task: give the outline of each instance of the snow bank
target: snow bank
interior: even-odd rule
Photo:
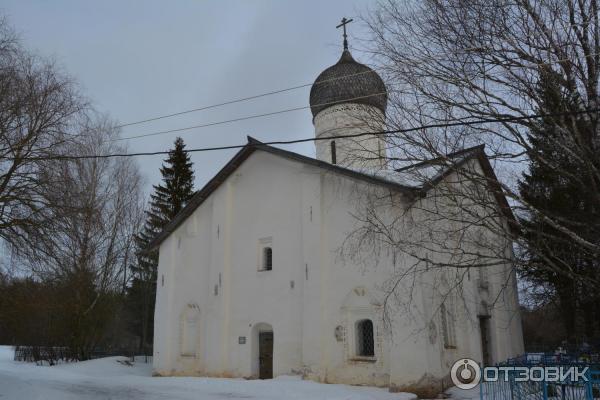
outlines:
[[[130,367],[118,361],[128,360],[123,357],[112,357],[49,367],[13,361],[13,352],[11,347],[0,346],[0,396],[2,400],[24,399],[65,400],[100,399],[165,400],[169,399],[186,400],[260,399],[269,400],[413,400],[417,396],[407,393],[389,393],[387,389],[318,383],[310,381],[304,381],[296,377],[284,376],[271,380],[253,380],[214,378],[176,377],[151,377],[151,368],[150,364],[136,363]]]
[[[93,360],[71,363],[57,365],[56,368],[72,373],[91,377],[95,376],[102,377],[116,377],[128,375],[144,376],[151,377],[152,368],[151,364],[139,363],[135,363],[133,366],[125,365],[131,361],[128,357],[108,357]]]

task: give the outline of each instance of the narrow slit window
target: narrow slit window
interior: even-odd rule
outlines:
[[[367,319],[365,320],[357,321],[356,328],[357,355],[365,357],[374,357],[375,354],[374,349],[374,337],[373,324],[371,320]]]
[[[337,163],[336,156],[336,145],[335,141],[331,141],[330,143],[331,151],[331,156],[332,164],[336,164]]]
[[[263,249],[263,268],[261,269],[268,271],[272,270],[273,257],[272,248],[270,247],[266,247],[264,248]]]
[[[449,303],[447,308],[446,304],[442,303],[440,307],[440,311],[442,330],[442,334],[445,348],[450,349],[456,348],[455,338],[454,323],[454,317],[451,311],[452,309],[452,303]]]

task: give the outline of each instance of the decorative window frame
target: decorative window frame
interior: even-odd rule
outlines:
[[[350,317],[348,321],[346,332],[346,351],[347,359],[352,361],[376,363],[381,356],[381,348],[378,338],[379,328],[373,315],[372,310],[361,310],[355,309],[350,312]],[[373,325],[373,337],[374,355],[370,356],[360,355],[358,349],[358,323],[364,320],[370,320]]]
[[[383,321],[379,317],[381,314],[381,306],[374,302],[367,293],[365,287],[356,287],[350,294],[355,298],[362,298],[361,304],[348,304],[343,306],[342,310],[344,317],[343,326],[345,327],[344,331],[343,340],[345,359],[350,362],[357,362],[379,364],[383,363]],[[357,323],[363,320],[370,320],[373,325],[373,334],[374,356],[363,356],[358,354],[358,341]]]

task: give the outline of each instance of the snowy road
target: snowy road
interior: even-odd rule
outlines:
[[[414,395],[403,393],[391,394],[384,389],[320,384],[291,377],[283,377],[272,380],[254,380],[250,381],[235,379],[172,377],[173,378],[152,378],[150,365],[138,364],[132,367],[120,364],[117,360],[125,358],[115,357],[50,367],[12,361],[12,348],[0,346],[0,400],[88,400],[110,399],[115,400],[213,400],[236,399],[337,400],[407,400],[414,399]]]

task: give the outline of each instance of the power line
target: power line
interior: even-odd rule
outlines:
[[[202,107],[186,110],[179,112],[159,116],[146,119],[123,124],[116,126],[116,128],[120,128],[144,123],[172,117],[219,107],[223,106],[256,99],[259,98],[282,93],[303,88],[306,87],[315,85],[313,82],[299,85],[249,96],[235,99]],[[360,72],[339,77],[335,77],[323,80],[317,83],[316,85],[318,85],[337,80],[361,75],[369,73],[375,73],[374,69]]]
[[[600,112],[600,108],[570,112],[543,114],[533,114],[521,116],[513,116],[494,118],[486,118],[468,121],[449,122],[425,125],[410,128],[372,132],[360,132],[352,134],[340,135],[336,135],[335,138],[353,138],[371,135],[376,136],[398,133],[407,133],[425,129],[442,128],[479,125],[489,123],[509,123],[532,119],[555,117],[595,113]],[[240,145],[209,147],[191,149],[183,150],[187,153],[240,149],[246,147],[259,147],[269,145],[285,145],[326,140],[331,140],[331,137],[313,137],[307,138],[283,141],[276,141],[256,143],[248,143]],[[97,155],[82,155],[78,156],[62,155],[20,158],[30,160],[71,160],[107,158],[144,156],[163,155],[169,154],[169,151],[159,151],[155,152],[120,153]],[[4,158],[12,160],[15,158]]]
[[[376,73],[376,70],[368,70],[352,74],[326,79],[316,83],[307,83],[282,89],[275,90],[254,95],[235,99],[201,107],[163,115],[158,116],[122,124],[116,126],[115,128],[121,128],[145,123],[206,110],[256,99],[299,89],[310,86],[323,84],[329,82],[370,73]],[[451,52],[456,55],[465,54],[478,54],[482,56],[489,55],[480,51],[487,50],[495,51],[491,49],[472,47]],[[443,58],[434,56],[427,55],[419,58],[413,59],[413,61],[420,63],[427,61],[442,61],[455,62],[460,61],[447,58]],[[554,63],[558,63],[572,60],[568,59],[560,59],[537,63],[529,62],[530,65],[547,65],[549,62]],[[516,58],[508,58],[507,61],[517,61],[522,59]],[[586,56],[591,56],[600,55],[597,53],[591,53]]]
[[[285,113],[307,109],[313,107],[325,106],[339,104],[345,102],[350,102],[376,96],[386,95],[387,91],[378,93],[330,102],[323,103],[286,109],[266,113],[258,114],[231,119],[215,122],[181,128],[159,131],[150,133],[118,138],[111,140],[114,141],[120,141],[140,138],[160,135],[169,133],[180,132],[195,129],[219,125],[253,119]]]

